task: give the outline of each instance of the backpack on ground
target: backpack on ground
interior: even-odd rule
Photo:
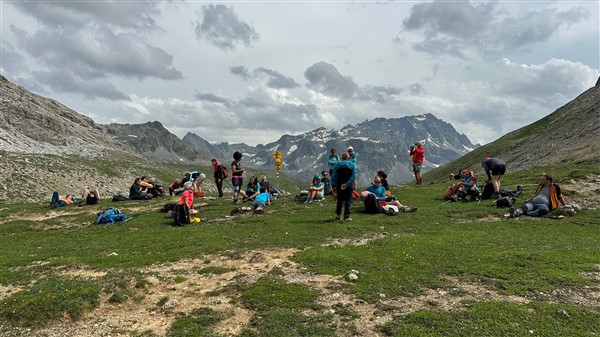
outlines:
[[[119,194],[115,195],[113,195],[112,200],[114,202],[125,201],[129,200],[129,198],[123,195]]]
[[[108,208],[98,213],[98,217],[96,221],[97,224],[104,224],[108,226],[110,226],[116,222],[121,221],[126,221],[127,219],[125,215],[121,213],[118,209],[114,208]]]
[[[489,181],[484,184],[481,194],[481,200],[484,200],[491,199],[491,198],[495,191],[493,184]]]
[[[380,203],[379,202],[379,201],[375,195],[371,193],[367,194],[364,199],[365,212],[371,214],[375,214],[380,213],[382,212],[382,208]]]
[[[220,179],[226,179],[228,176],[228,170],[226,165],[222,164],[220,164],[221,170],[221,175]]]
[[[188,206],[184,203],[185,204],[180,204],[176,205],[175,210],[175,221],[174,225],[177,226],[183,226],[191,223],[190,219],[190,215]]]
[[[162,213],[167,213],[169,211],[174,211],[176,208],[177,204],[175,203],[167,203],[169,204],[165,204],[159,211]]]
[[[451,184],[447,189],[444,194],[444,199],[447,200],[453,200],[453,196],[457,193],[460,187],[460,184]]]
[[[515,204],[513,203],[517,200],[515,198],[507,197],[500,197],[500,198],[496,200],[496,207],[501,208],[507,207],[511,207]]]

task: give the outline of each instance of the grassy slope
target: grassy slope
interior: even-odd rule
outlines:
[[[167,261],[201,257],[210,253],[243,254],[246,250],[284,247],[303,249],[292,258],[309,272],[340,276],[352,269],[360,270],[360,278],[339,290],[394,312],[399,309],[384,306],[381,299],[400,299],[422,294],[429,288],[454,288],[443,276],[452,276],[468,282],[478,282],[500,293],[526,296],[558,289],[573,291],[595,285],[595,281],[582,277],[581,271],[594,271],[600,260],[598,214],[588,209],[573,218],[577,223],[547,219],[503,219],[506,210],[493,208],[489,202],[462,204],[446,204],[439,199],[447,183],[443,182],[419,187],[403,186],[393,190],[403,203],[419,207],[419,212],[391,216],[362,214],[360,202],[354,205],[353,223],[333,221],[334,203],[330,200],[315,205],[305,205],[289,199],[280,200],[268,209],[273,213],[262,216],[243,215],[227,221],[225,216],[233,205],[224,200],[207,201],[200,214],[208,221],[180,228],[169,227],[170,221],[156,211],[166,199],[150,202],[127,202],[116,204],[133,220],[107,228],[94,225],[93,211],[113,205],[106,200],[101,206],[58,209],[60,216],[38,220],[13,219],[16,214],[48,213],[44,206],[32,204],[3,205],[0,211],[0,240],[3,244],[0,253],[0,284],[24,286],[30,294],[19,292],[0,301],[0,316],[18,326],[44,324],[66,312],[75,320],[81,315],[81,310],[93,311],[97,304],[96,285],[67,279],[44,280],[56,267],[76,265],[106,271],[115,276],[96,280],[97,286],[117,299],[124,298],[119,292],[136,292],[122,285],[122,279],[137,279],[136,268]],[[533,302],[527,304],[484,302],[463,304],[464,311],[448,312],[436,310],[434,303],[429,310],[401,316],[378,328],[386,335],[461,335],[476,330],[489,336],[524,335],[531,329],[542,335],[588,335],[600,332],[598,308],[576,307],[567,303]],[[281,334],[327,336],[352,332],[352,325],[334,326],[329,323],[333,315],[314,301],[318,294],[301,284],[286,284],[273,273],[252,284],[242,284],[230,295],[255,312],[250,325],[242,334],[246,336],[264,336]],[[507,174],[505,183],[535,182],[539,171],[553,171],[558,182],[591,173],[600,174],[599,167],[544,167]],[[175,322],[168,334],[175,336],[209,331],[215,317],[200,306],[197,311]],[[58,304],[66,302],[64,296],[41,296],[37,289],[56,289],[55,284],[73,284],[66,309]],[[353,239],[365,237],[382,237],[366,245],[321,246],[333,239]],[[27,324],[10,314],[17,309],[28,311],[24,317],[42,317]],[[556,313],[563,309],[571,316],[557,321]],[[526,195],[530,195],[535,187],[533,183],[524,185]],[[305,314],[308,308],[322,314],[315,316]]]

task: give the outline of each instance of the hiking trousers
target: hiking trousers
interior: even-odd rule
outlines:
[[[344,219],[350,218],[351,212],[350,205],[351,205],[353,194],[353,190],[352,186],[347,186],[345,190],[341,190],[338,186],[336,190],[337,194],[336,215],[341,215],[342,205],[344,208]]]

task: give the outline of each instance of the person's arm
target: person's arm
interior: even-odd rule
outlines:
[[[562,206],[566,206],[567,204],[563,195],[561,192],[560,188],[559,186],[555,184],[556,194],[557,192],[557,197]]]
[[[357,173],[356,170],[356,166],[353,166],[352,169],[352,174],[351,176],[345,184],[346,186],[353,185],[356,178]]]

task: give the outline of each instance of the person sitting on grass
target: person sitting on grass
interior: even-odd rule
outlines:
[[[461,173],[461,182],[457,184],[458,186],[456,193],[451,196],[449,200],[455,202],[461,200],[468,202],[475,199],[479,196],[479,186],[477,180],[472,171],[468,170],[463,170]]]
[[[255,197],[253,205],[250,207],[239,207],[232,210],[230,214],[232,216],[237,214],[241,212],[250,211],[254,211],[255,214],[264,214],[264,208],[272,203],[272,198],[270,194],[266,190],[266,188],[262,187],[260,189],[260,193]]]
[[[254,199],[258,194],[259,196],[261,186],[260,185],[256,176],[252,176],[247,184],[245,191],[240,191],[240,195],[242,196],[242,201],[254,200]]]
[[[191,214],[196,214],[199,212],[193,208],[194,198],[194,192],[193,187],[194,189],[193,183],[188,181],[183,184],[183,186],[184,190],[178,203],[178,205],[182,205],[184,204],[188,207],[190,215]]]
[[[305,203],[313,203],[314,199],[319,201],[323,199],[324,197],[324,190],[325,184],[321,181],[321,177],[317,175],[315,175],[312,181],[312,185],[311,185],[308,190],[308,194]]]
[[[540,217],[545,215],[557,208],[559,201],[562,206],[568,206],[561,192],[559,185],[553,183],[553,177],[545,172],[541,178],[540,182],[533,197],[527,200],[522,207],[518,208],[510,207],[510,216],[513,218],[525,215],[535,217]]]
[[[375,195],[379,202],[381,206],[382,210],[385,214],[395,215],[395,208],[387,206],[396,206],[400,210],[404,212],[414,212],[418,210],[418,208],[414,207],[413,208],[403,205],[396,199],[386,201],[386,195],[385,188],[381,184],[381,176],[376,176],[373,181],[373,184],[366,189],[366,191]]]
[[[324,185],[324,195],[332,195],[333,193],[332,185],[331,183],[331,179],[328,172],[326,171],[322,171],[321,174],[321,181]]]
[[[58,193],[59,192],[53,192],[51,199],[50,208],[58,208],[66,206],[74,203],[74,199],[73,195],[69,194],[64,197],[60,197]]]
[[[91,190],[86,186],[83,190],[82,198],[80,202],[79,201],[79,206],[86,205],[94,205],[100,203],[100,196],[98,188]]]
[[[140,184],[141,178],[135,178],[134,182],[130,188],[129,197],[130,200],[145,200],[152,199],[152,194],[148,193],[146,187],[142,187]]]
[[[189,172],[184,172],[184,177],[180,180],[173,182],[169,187],[169,192],[170,196],[177,195],[181,194],[184,190],[183,185],[185,182],[189,181],[191,177]]]

